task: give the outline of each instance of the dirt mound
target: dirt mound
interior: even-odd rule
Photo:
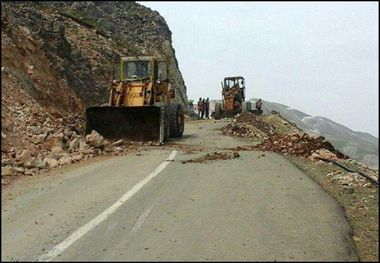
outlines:
[[[309,157],[313,159],[317,159],[321,158],[326,159],[349,158],[334,148],[330,142],[325,141],[325,138],[321,136],[315,137],[310,136],[306,133],[302,132],[298,133],[299,132],[284,136],[280,135],[275,135],[267,139],[262,143],[256,147],[262,150],[285,153],[287,154],[301,156],[305,157]]]
[[[221,160],[235,159],[240,157],[240,154],[237,152],[215,152],[211,154],[207,154],[201,157],[196,159],[192,159],[184,161],[182,161],[182,164],[191,163],[205,163],[214,161]]]
[[[331,143],[325,140],[325,138],[321,136],[311,136],[304,132],[295,125],[290,123],[276,113],[260,116],[256,116],[248,112],[246,112],[241,114],[231,123],[222,128],[222,133],[228,135],[236,137],[255,137],[261,140],[263,142],[254,148],[267,151],[279,152],[290,155],[301,156],[312,159],[321,159],[336,160],[339,158],[349,158],[346,155],[335,149]]]
[[[241,114],[236,118],[236,123],[242,123],[249,124],[253,126],[261,131],[267,135],[273,135],[277,133],[276,130],[275,126],[271,125],[270,123],[264,122],[261,118],[256,116],[249,112],[245,112]]]
[[[256,137],[261,139],[266,137],[266,135],[259,130],[255,128],[255,127],[249,124],[243,123],[231,123],[222,128],[222,133],[226,135],[229,135],[235,137]]]
[[[229,135],[235,137],[255,137],[261,139],[261,140],[273,135],[276,134],[276,127],[262,120],[258,117],[248,112],[246,112],[241,114],[235,119],[233,123],[229,123],[229,124],[222,128],[222,134]]]

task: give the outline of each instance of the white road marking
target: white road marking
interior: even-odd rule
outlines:
[[[81,227],[47,253],[38,258],[38,261],[50,261],[56,257],[76,241],[87,233],[103,221],[109,216],[113,213],[124,203],[128,200],[136,193],[146,184],[150,181],[162,171],[174,158],[177,153],[174,149],[165,161],[161,163],[158,167],[145,178],[137,184],[112,205],[100,214],[90,221]]]

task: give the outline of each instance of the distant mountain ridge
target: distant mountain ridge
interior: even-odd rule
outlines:
[[[378,169],[379,165],[379,157],[378,153],[379,149],[379,139],[367,133],[358,131],[354,131],[344,126],[325,117],[316,116],[312,116],[283,104],[262,100],[263,104],[262,108],[264,113],[270,113],[271,111],[275,111],[279,113],[289,121],[295,123],[298,127],[311,134],[316,134],[324,136],[329,141],[333,144],[335,148],[354,159],[374,168]],[[214,111],[214,103],[218,100],[213,100],[209,108]],[[254,98],[249,100],[254,103],[258,100]]]

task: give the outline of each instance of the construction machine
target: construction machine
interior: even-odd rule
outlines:
[[[161,144],[170,137],[175,138],[182,137],[184,129],[184,114],[183,107],[178,103],[172,103],[175,96],[175,91],[170,82],[168,76],[168,63],[162,59],[152,56],[134,56],[130,57],[121,57],[120,60],[114,63],[113,78],[109,90],[109,100],[107,106],[101,106],[91,107],[86,109],[86,133],[91,133],[92,129],[96,131],[106,138],[113,139],[118,139],[122,138],[126,139],[142,141],[156,141]]]
[[[222,83],[221,81],[222,89],[222,101],[220,104],[219,102],[215,103],[215,109],[213,115],[214,119],[229,118],[233,117],[237,114],[248,111],[258,115],[258,114],[262,114],[262,110],[253,109],[251,102],[245,100],[245,81],[244,77],[240,76],[236,76],[232,77],[226,77]]]

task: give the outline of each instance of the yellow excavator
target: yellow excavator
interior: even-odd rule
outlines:
[[[222,88],[222,101],[215,103],[215,109],[212,115],[215,119],[228,118],[233,118],[237,114],[244,112],[250,112],[256,115],[262,114],[264,112],[259,108],[254,109],[250,101],[245,101],[245,81],[244,77],[240,76],[234,76],[232,77],[225,77],[223,82],[221,82]]]
[[[108,106],[91,107],[86,109],[86,134],[90,133],[95,130],[106,138],[115,139],[120,138],[141,141],[157,141],[161,144],[169,138],[177,138],[182,137],[184,130],[184,110],[180,103],[172,103],[175,96],[175,89],[172,87],[168,77],[168,64],[162,58],[151,56],[133,56],[131,57],[121,57],[120,60],[114,63],[114,77],[110,86]]]

